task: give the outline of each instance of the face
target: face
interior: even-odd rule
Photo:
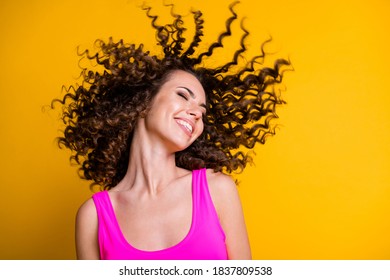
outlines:
[[[204,89],[196,77],[189,73],[181,70],[176,70],[169,74],[167,81],[162,86],[153,101],[150,110],[145,118],[145,127],[150,137],[154,137],[155,143],[160,142],[172,152],[183,150],[189,146],[200,136],[203,131],[203,122],[202,117],[206,112],[206,101]]]

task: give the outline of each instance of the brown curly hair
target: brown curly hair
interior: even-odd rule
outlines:
[[[270,40],[263,43],[259,55],[254,57],[238,71],[231,73],[232,67],[238,65],[238,60],[246,50],[245,40],[250,33],[241,25],[242,35],[239,48],[234,54],[232,61],[214,68],[207,68],[202,65],[205,58],[212,56],[215,49],[223,47],[222,40],[231,35],[231,25],[238,17],[233,7],[237,2],[229,6],[232,15],[226,20],[226,30],[220,34],[217,41],[209,46],[206,52],[193,56],[203,36],[203,20],[201,11],[192,11],[195,24],[195,34],[187,50],[183,49],[185,31],[182,16],[170,12],[174,19],[172,24],[161,26],[156,23],[158,17],[151,14],[151,7],[145,7],[146,14],[151,20],[151,25],[156,31],[157,44],[162,47],[163,57],[152,55],[141,45],[127,44],[120,40],[115,43],[111,37],[108,42],[97,40],[98,51],[92,55],[88,49],[79,55],[104,67],[104,71],[82,70],[82,85],[68,87],[62,100],[56,99],[51,103],[61,102],[63,111],[62,119],[66,126],[63,137],[58,138],[59,146],[68,148],[74,153],[71,157],[80,167],[80,176],[107,189],[115,187],[124,176],[127,170],[133,129],[138,119],[146,115],[153,98],[174,70],[183,70],[191,73],[199,79],[206,93],[207,105],[207,112],[204,118],[204,130],[200,137],[188,148],[175,154],[177,166],[190,170],[206,167],[227,173],[243,170],[251,157],[241,148],[253,149],[256,143],[264,143],[267,136],[274,134],[274,126],[270,125],[271,120],[278,117],[275,112],[276,105],[285,103],[280,97],[274,85],[281,83],[285,66],[291,65],[288,60],[277,59],[272,67],[263,66],[265,55],[264,47]]]

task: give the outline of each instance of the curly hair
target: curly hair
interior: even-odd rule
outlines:
[[[185,28],[182,16],[171,12],[173,23],[162,26],[157,24],[158,16],[151,15],[151,7],[144,7],[147,17],[151,19],[151,25],[156,31],[157,44],[162,48],[163,56],[152,55],[141,45],[127,44],[120,40],[115,43],[111,37],[107,42],[96,40],[98,51],[92,55],[88,49],[78,54],[103,67],[103,71],[94,71],[83,68],[81,75],[83,81],[81,85],[68,87],[62,100],[56,99],[52,101],[52,109],[57,101],[61,103],[63,112],[61,118],[65,125],[64,136],[58,138],[58,146],[68,148],[73,152],[71,157],[79,166],[79,174],[81,178],[90,180],[106,189],[110,189],[116,186],[124,176],[127,170],[133,129],[138,119],[145,116],[154,97],[173,71],[182,70],[189,72],[196,76],[205,89],[207,102],[207,112],[204,118],[204,130],[200,137],[188,148],[176,153],[176,165],[189,170],[198,169],[203,167],[227,173],[242,171],[252,158],[248,153],[243,153],[243,148],[252,149],[258,143],[264,144],[266,137],[275,133],[271,120],[278,117],[275,111],[277,105],[285,103],[274,86],[281,83],[286,66],[290,65],[289,60],[277,59],[272,67],[264,67],[265,54],[264,47],[271,39],[267,40],[261,45],[260,54],[251,59],[237,71],[232,72],[232,67],[237,67],[240,58],[247,49],[244,41],[250,33],[241,25],[242,35],[239,48],[229,63],[213,68],[208,68],[203,65],[205,59],[212,56],[215,49],[223,47],[222,40],[231,35],[231,24],[238,18],[234,8],[236,2],[229,6],[231,15],[226,22],[226,30],[218,36],[218,40],[209,46],[207,50],[195,56],[195,52],[202,40],[204,20],[200,11],[192,11],[195,24],[194,38],[187,49],[183,49]]]

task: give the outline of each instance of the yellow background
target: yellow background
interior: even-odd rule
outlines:
[[[244,1],[236,8],[241,16],[246,16],[245,25],[252,34],[249,41],[251,53],[271,34],[274,39],[268,50],[278,53],[273,57],[290,57],[296,71],[287,73],[285,81],[287,106],[281,107],[278,134],[256,150],[257,154],[255,165],[238,177],[254,259],[390,259],[390,94],[388,77],[390,61],[389,47],[390,41],[390,0],[266,1]],[[153,51],[154,33],[143,11],[137,7],[142,1],[110,0],[73,0],[63,1],[41,0],[7,0],[0,3],[0,99],[1,103],[0,124],[0,259],[74,259],[74,216],[80,204],[90,196],[89,183],[78,179],[75,168],[68,163],[69,152],[57,148],[54,139],[59,133],[58,111],[42,110],[42,106],[50,104],[51,100],[62,95],[60,86],[73,84],[79,73],[76,47],[90,48],[96,38],[106,39],[110,36],[138,43],[145,42]],[[177,11],[186,14],[191,6],[203,10],[205,21],[205,42],[211,42],[223,29],[228,14],[228,1],[177,1]],[[226,42],[228,51],[238,47],[236,40],[241,33],[235,23],[235,36]],[[148,1],[156,3],[155,13],[163,14],[162,20],[169,19],[169,9],[161,7],[161,1]]]

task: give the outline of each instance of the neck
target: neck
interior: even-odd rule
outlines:
[[[165,146],[150,135],[144,132],[144,130],[138,126],[138,128],[134,131],[130,149],[130,154],[128,167],[126,175],[118,186],[117,190],[128,190],[132,189],[153,195],[155,195],[162,191],[172,181],[179,176],[180,169],[176,166],[175,153],[169,152]]]

